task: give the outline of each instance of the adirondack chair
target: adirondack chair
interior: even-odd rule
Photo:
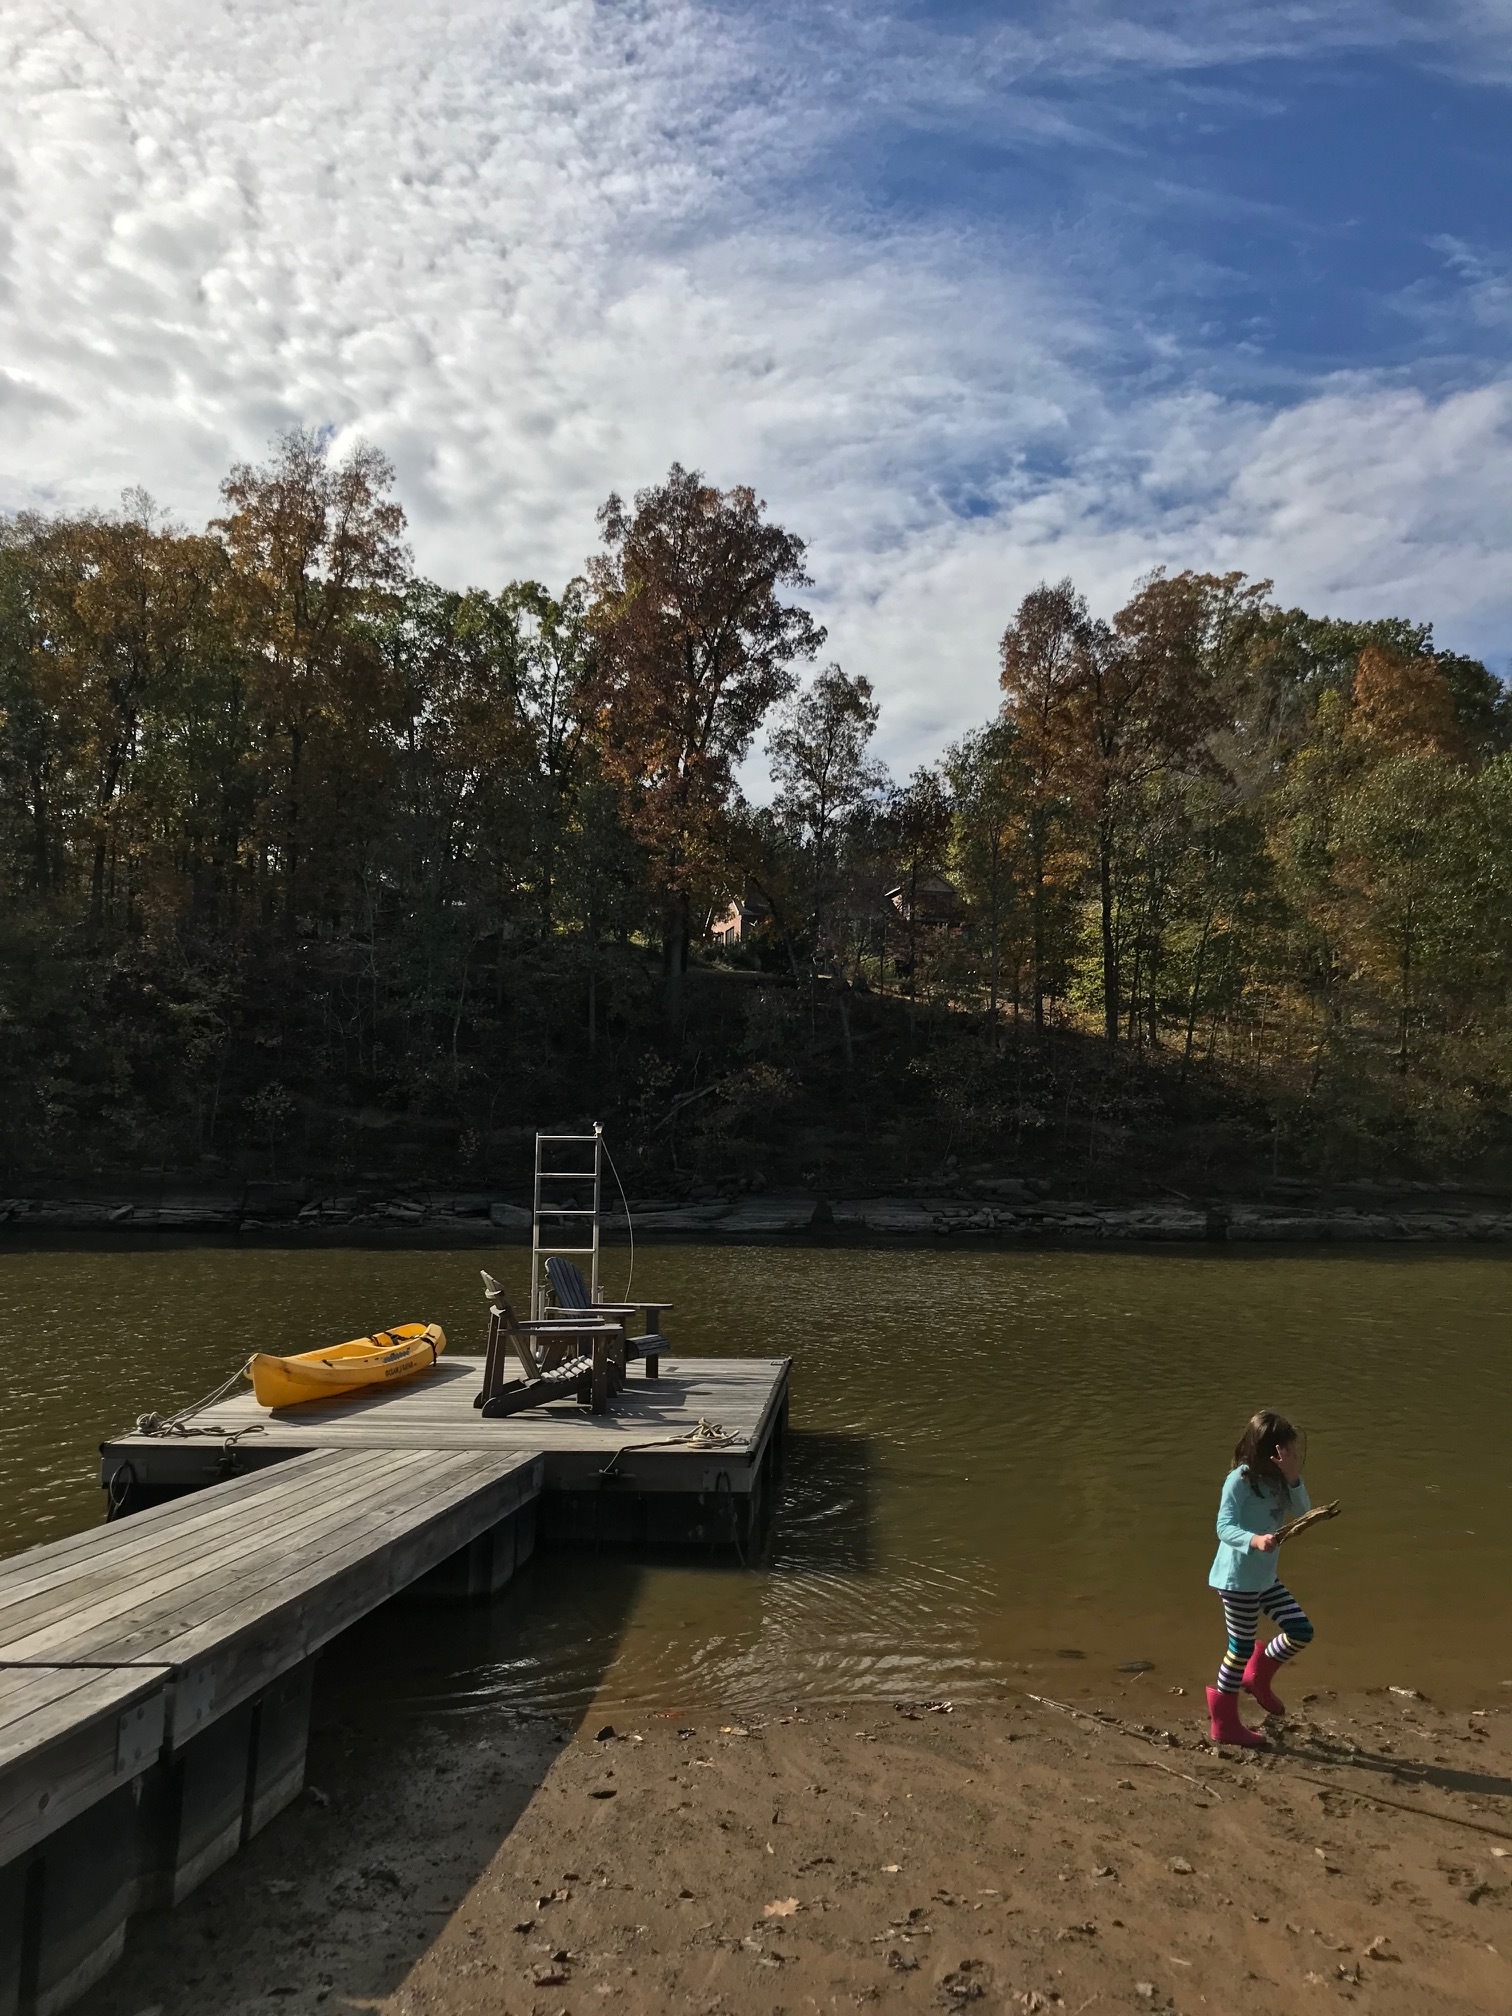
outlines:
[[[499,1418],[567,1396],[587,1402],[592,1412],[606,1412],[609,1397],[623,1385],[625,1357],[625,1322],[596,1311],[579,1321],[520,1322],[514,1315],[500,1282],[481,1269],[489,1315],[482,1387],[474,1402],[485,1418]],[[504,1376],[513,1361],[523,1376],[511,1379]]]
[[[633,1316],[640,1315],[643,1327],[639,1336],[625,1331],[625,1356],[644,1358],[646,1379],[658,1379],[660,1354],[667,1341],[660,1331],[660,1318],[673,1304],[650,1301],[617,1303],[592,1301],[588,1283],[573,1261],[555,1256],[546,1259],[545,1266],[557,1307],[548,1320],[567,1324],[584,1314],[625,1323]]]

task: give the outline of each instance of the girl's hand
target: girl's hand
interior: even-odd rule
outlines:
[[[1250,1545],[1253,1551],[1268,1552],[1275,1551],[1278,1545],[1279,1536],[1275,1532],[1252,1536]]]

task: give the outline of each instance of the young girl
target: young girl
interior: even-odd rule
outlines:
[[[1279,1526],[1311,1508],[1301,1477],[1296,1428],[1282,1414],[1264,1408],[1250,1420],[1234,1452],[1235,1467],[1225,1480],[1217,1517],[1218,1551],[1208,1580],[1222,1600],[1229,1647],[1220,1665],[1216,1687],[1207,1689],[1212,1741],[1252,1747],[1264,1744],[1264,1734],[1245,1727],[1239,1713],[1239,1689],[1247,1690],[1268,1715],[1286,1711],[1270,1685],[1277,1668],[1313,1639],[1313,1626],[1276,1573]],[[1279,1629],[1262,1651],[1256,1642],[1257,1620],[1262,1609]]]

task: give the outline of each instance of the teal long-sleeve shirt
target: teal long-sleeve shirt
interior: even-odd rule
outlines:
[[[1289,1487],[1281,1482],[1275,1491],[1258,1491],[1239,1467],[1226,1477],[1220,1500],[1216,1525],[1219,1547],[1208,1579],[1211,1588],[1262,1593],[1277,1580],[1277,1553],[1254,1550],[1249,1544],[1251,1536],[1277,1531],[1285,1519],[1297,1517],[1311,1508],[1305,1484],[1300,1481]]]

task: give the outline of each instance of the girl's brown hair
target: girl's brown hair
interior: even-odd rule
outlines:
[[[1256,1491],[1270,1491],[1284,1496],[1287,1486],[1276,1460],[1277,1450],[1298,1439],[1298,1431],[1291,1421],[1276,1410],[1267,1408],[1257,1412],[1246,1426],[1234,1451],[1234,1465],[1242,1470],[1247,1480]]]

